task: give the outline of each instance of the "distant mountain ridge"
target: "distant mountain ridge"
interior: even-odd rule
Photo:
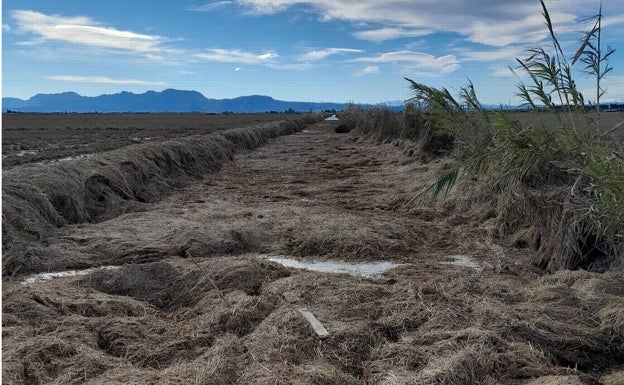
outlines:
[[[198,112],[207,113],[232,112],[237,113],[279,111],[293,110],[299,112],[331,110],[341,110],[347,107],[347,103],[325,103],[280,101],[268,96],[255,95],[238,97],[231,99],[210,99],[196,91],[189,91],[169,89],[160,92],[150,91],[140,94],[125,92],[90,97],[82,96],[74,92],[67,92],[56,94],[38,94],[27,100],[7,97],[2,99],[2,107],[3,111],[52,113],[57,112],[73,112],[77,113],[98,112],[104,113],[119,112],[149,113],[170,112]]]

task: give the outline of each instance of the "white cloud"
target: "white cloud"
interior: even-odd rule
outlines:
[[[467,34],[470,41],[497,47],[503,47],[515,43],[534,44],[542,40],[548,36],[548,31],[544,24],[544,17],[538,12],[537,12],[512,20],[507,20],[500,23],[489,20],[474,20]],[[576,17],[573,15],[553,11],[549,13],[554,23],[562,26],[556,29],[560,31],[567,25],[574,24]]]
[[[273,69],[288,70],[307,70],[313,68],[313,67],[309,62],[305,62],[303,63],[288,63],[284,64],[272,63],[268,63],[267,65],[268,67]]]
[[[331,55],[347,53],[359,53],[363,51],[358,49],[338,48],[327,48],[320,50],[315,50],[308,52],[300,57],[299,60],[306,61],[315,61],[324,59]]]
[[[159,55],[152,54],[148,53],[149,54],[145,54],[144,57],[149,60],[155,62],[164,62],[165,58],[163,56]]]
[[[213,2],[209,3],[199,6],[191,8],[188,10],[195,11],[199,11],[210,12],[219,9],[221,9],[234,4],[234,2],[232,1],[216,1],[218,2]]]
[[[270,63],[279,56],[277,53],[269,52],[261,54],[257,54],[246,52],[239,50],[213,49],[209,49],[207,53],[197,54],[196,57],[211,61],[230,63],[255,64]]]
[[[502,78],[515,78],[516,76],[520,76],[523,74],[518,72],[514,73],[509,67],[501,67],[497,68],[494,68],[491,73],[492,76]]]
[[[355,76],[360,76],[365,75],[378,73],[380,72],[380,68],[377,66],[369,66],[365,67],[356,73]]]
[[[239,67],[237,67],[233,69],[235,70],[233,71],[237,72],[241,71],[241,68]]]
[[[351,61],[355,62],[388,63],[408,62],[416,68],[434,71],[444,73],[451,73],[460,68],[459,62],[455,55],[449,55],[438,57],[433,56],[425,53],[409,51],[397,51],[385,53],[372,57],[362,57]]]
[[[6,24],[2,24],[2,31],[5,32],[9,32],[11,31],[11,27],[10,26]]]
[[[523,56],[526,47],[512,46],[508,46],[506,47],[498,48],[485,51],[472,51],[465,49],[457,49],[456,51],[460,56],[464,60],[485,62],[494,61],[515,61],[515,58],[519,58]]]
[[[537,1],[511,0],[494,2],[490,0],[411,0],[394,0],[390,2],[375,0],[237,0],[240,5],[248,8],[251,12],[263,14],[281,12],[292,6],[305,5],[317,12],[322,20],[346,20],[357,24],[366,23],[379,25],[381,29],[359,32],[357,37],[380,40],[417,35],[418,33],[441,32],[450,32],[459,34],[469,41],[491,46],[500,47],[515,43],[520,44],[535,44],[549,36],[541,14],[542,9]],[[599,0],[566,0],[564,1],[547,1],[549,12],[557,30],[572,32],[578,30],[579,19],[597,12]],[[618,23],[623,21],[620,15],[616,15],[611,22]]]
[[[238,0],[237,2],[241,5],[249,7],[251,12],[255,14],[272,14],[286,10],[289,6],[294,5],[298,3],[306,3],[304,2],[295,1],[271,0]]]
[[[51,80],[68,82],[85,83],[109,84],[126,85],[152,85],[165,86],[168,84],[164,82],[157,82],[147,81],[135,79],[112,79],[107,77],[99,76],[93,76],[89,77],[83,76],[61,75],[54,75],[47,78]]]
[[[267,60],[270,60],[278,57],[280,55],[273,53],[267,53],[256,56],[261,60],[263,61]]]
[[[12,18],[16,21],[17,27],[20,31],[36,34],[43,40],[53,40],[86,46],[117,49],[143,53],[162,51],[163,39],[158,36],[148,35],[101,26],[97,22],[85,17],[73,17],[49,16],[38,12],[25,10],[12,11]]]
[[[607,27],[613,25],[621,24],[624,23],[624,14],[618,14],[620,15],[615,15],[605,16],[602,23],[602,28]]]
[[[354,36],[358,38],[363,40],[367,40],[375,42],[380,42],[384,41],[398,38],[413,37],[419,37],[427,35],[433,33],[433,31],[429,29],[408,29],[392,27],[383,28],[372,30],[361,31],[354,33]]]

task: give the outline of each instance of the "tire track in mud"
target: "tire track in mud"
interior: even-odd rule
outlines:
[[[261,148],[236,156],[235,161],[140,212],[128,213],[103,223],[68,226],[45,250],[70,266],[122,265],[78,277],[68,277],[26,285],[5,281],[3,293],[3,380],[15,383],[168,384],[527,384],[615,384],[624,374],[618,366],[624,358],[623,277],[617,273],[564,272],[540,278],[528,265],[529,251],[503,249],[513,274],[498,274],[488,242],[488,223],[481,218],[450,212],[460,204],[452,201],[433,208],[405,204],[444,163],[417,161],[406,143],[378,144],[349,135],[335,135],[330,124],[320,123],[294,135],[276,138]],[[375,279],[289,269],[257,258],[259,253],[294,255],[303,259],[392,260],[407,264]],[[306,306],[329,331],[329,338],[320,341],[295,309]],[[474,255],[482,270],[438,263],[452,253]]]

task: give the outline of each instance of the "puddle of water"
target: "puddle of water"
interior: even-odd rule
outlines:
[[[33,150],[21,150],[13,154],[7,154],[2,156],[2,158],[6,158],[10,156],[25,157],[23,156],[30,155],[36,155],[37,153],[37,151]]]
[[[80,154],[82,155],[71,156],[63,158],[46,160],[46,161],[39,162],[36,164],[50,164],[58,162],[64,162],[74,160],[84,159],[89,157],[93,155],[94,154]]]
[[[386,261],[360,263],[356,264],[339,261],[302,261],[287,256],[271,255],[260,255],[259,258],[280,264],[286,267],[329,273],[348,274],[353,276],[370,277],[378,276],[391,269],[402,265]]]
[[[91,154],[82,154],[80,155],[72,156],[59,159],[56,161],[65,161],[81,159],[91,156]]]
[[[103,267],[83,269],[84,270],[71,270],[58,272],[54,272],[34,274],[27,277],[21,281],[21,284],[26,285],[31,284],[37,282],[46,281],[57,278],[66,277],[87,275],[93,272],[100,270],[114,270],[119,268],[119,266],[103,266]]]
[[[463,267],[470,268],[477,271],[482,271],[483,269],[482,265],[472,257],[465,255],[454,255],[447,257],[451,261],[440,261],[439,264],[446,265],[450,265],[459,267]]]

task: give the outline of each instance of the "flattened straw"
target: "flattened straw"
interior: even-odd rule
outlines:
[[[226,303],[227,303],[227,301],[225,297],[216,284],[209,276],[206,272],[199,264],[188,250],[185,250],[185,255],[192,260],[199,269],[204,275],[206,278],[212,285],[217,292],[220,298]]]

